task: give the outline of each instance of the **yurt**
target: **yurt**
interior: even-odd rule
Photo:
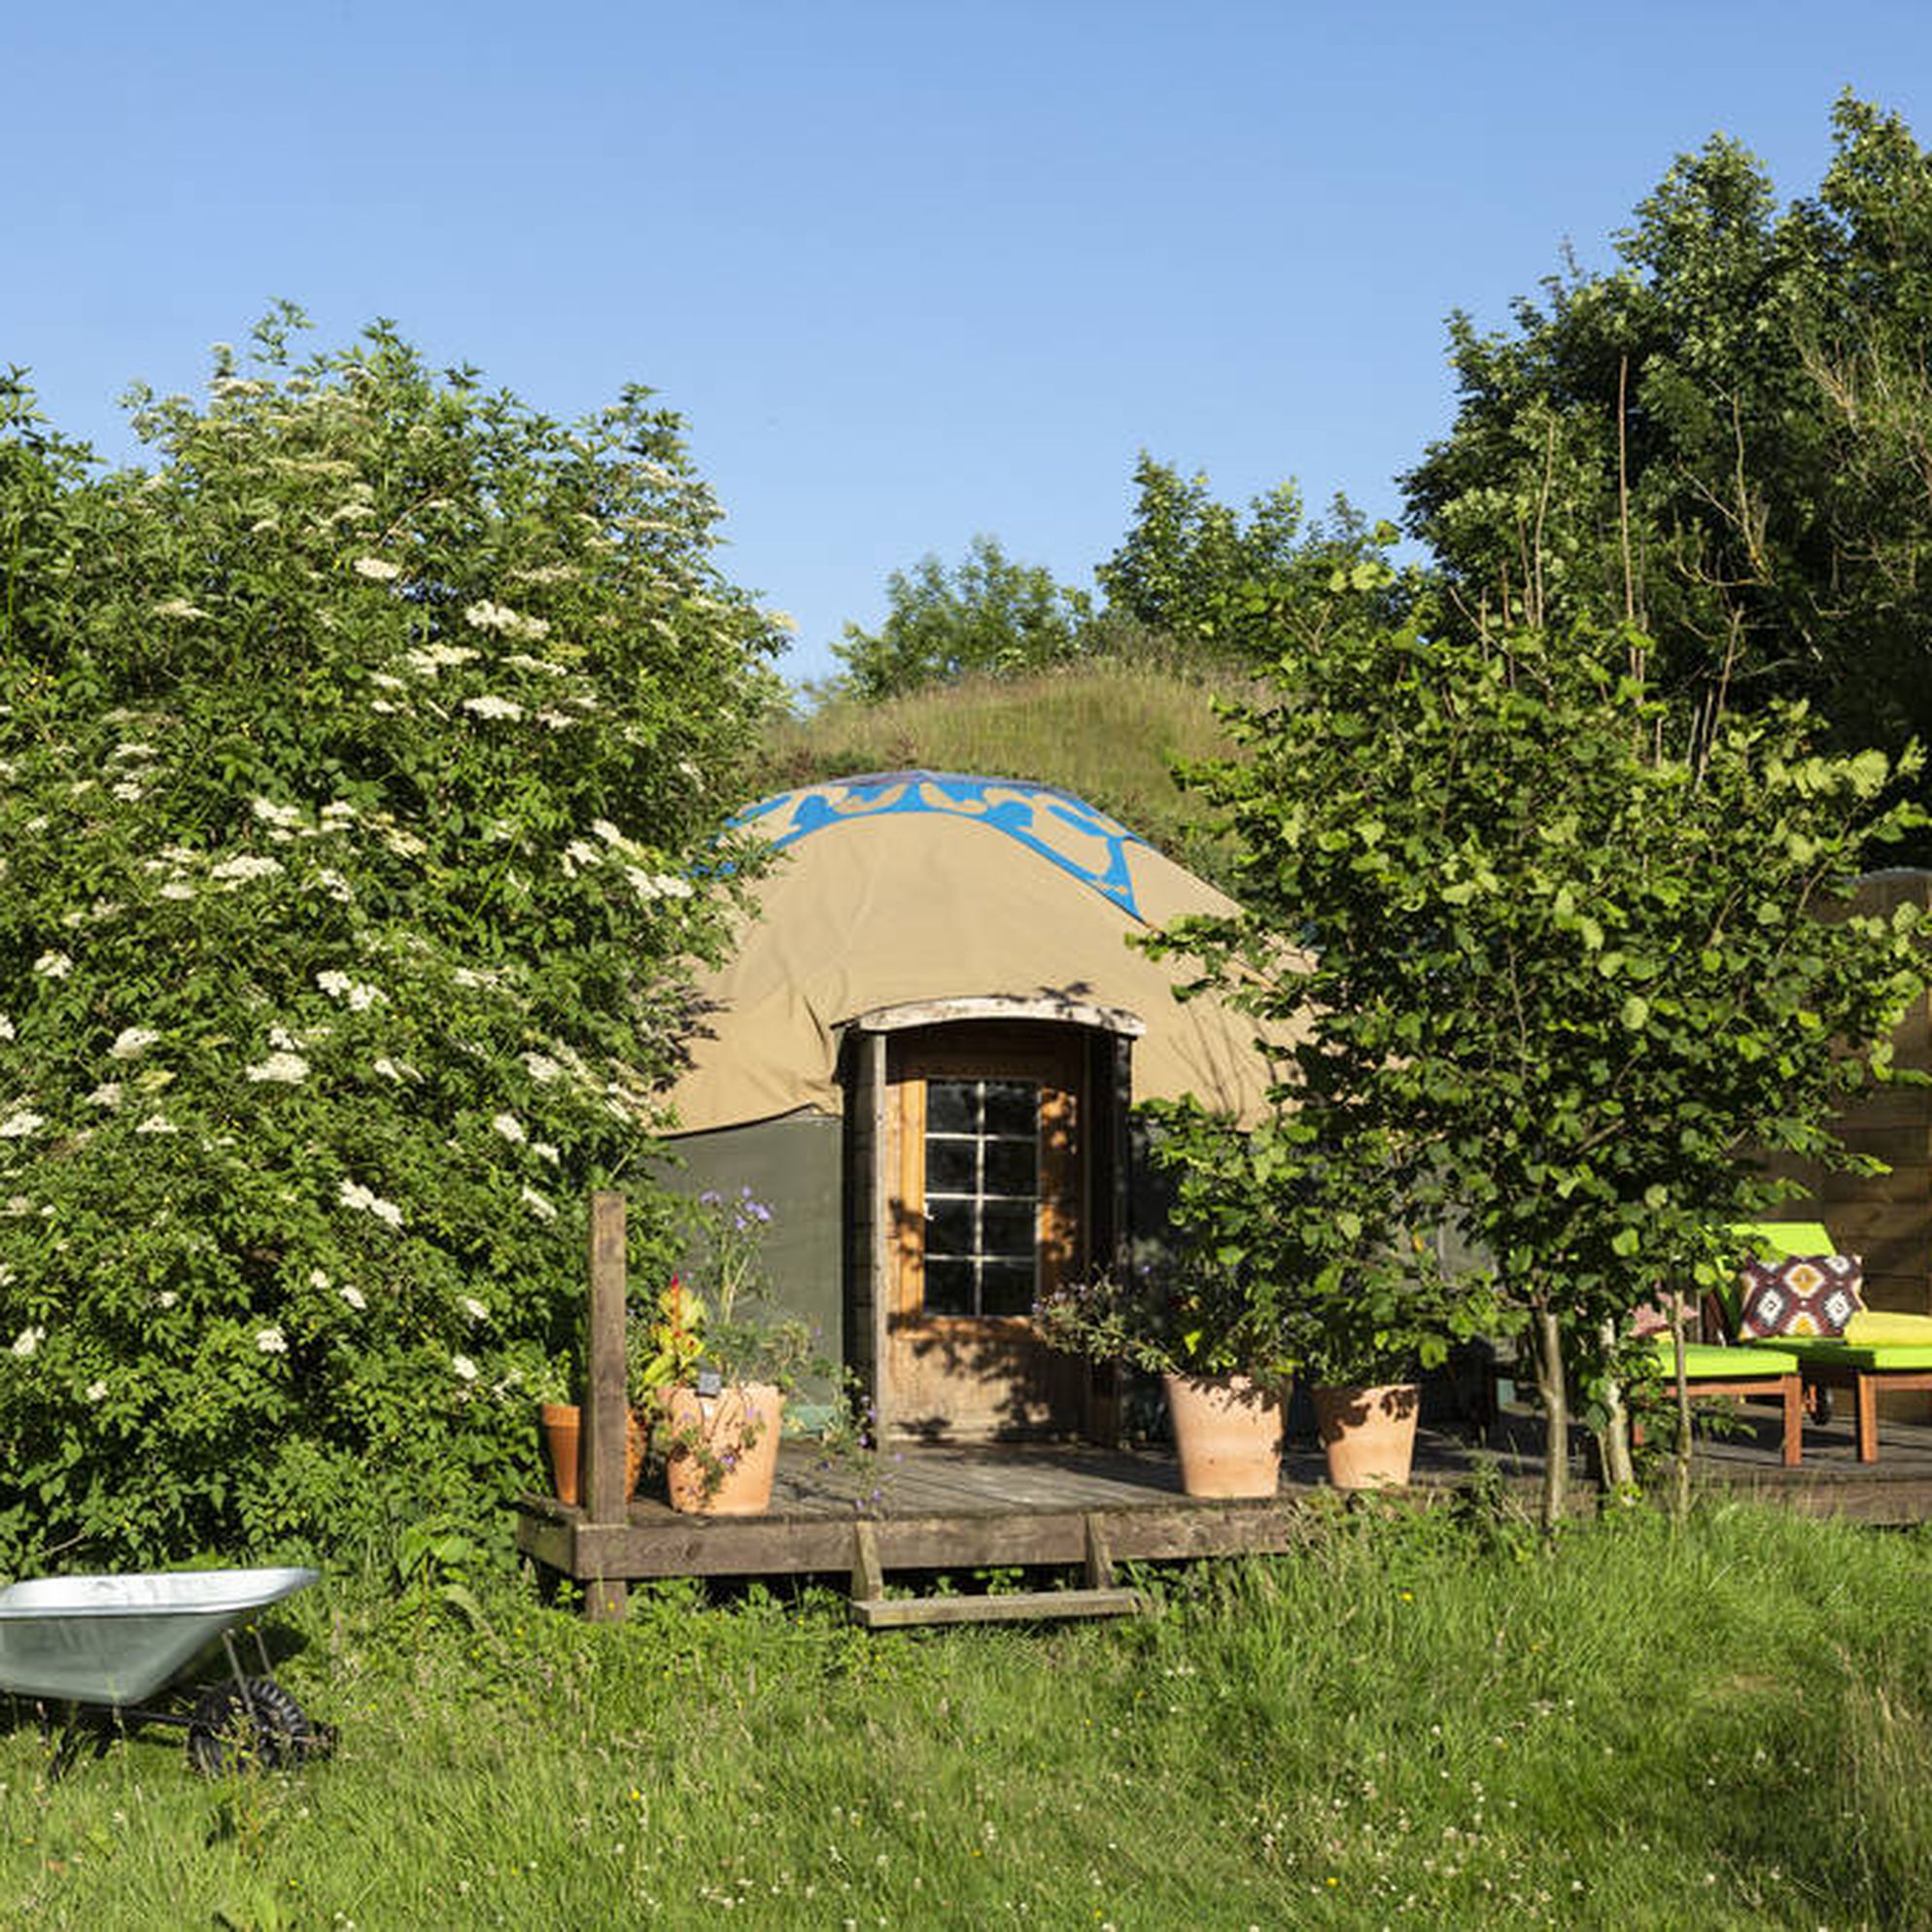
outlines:
[[[1189,1094],[1242,1120],[1260,1110],[1268,1072],[1249,1018],[1211,997],[1176,1000],[1185,962],[1155,961],[1128,942],[1186,914],[1228,912],[1231,902],[1108,815],[1052,787],[1014,780],[909,770],[810,785],[760,802],[741,817],[776,851],[732,961],[702,983],[703,1012],[688,1069],[673,1092],[677,1187],[737,1196],[745,1188],[769,1211],[767,1257],[777,1300],[809,1318],[862,1383],[885,1433],[934,1439],[1108,1433],[1104,1394],[1085,1364],[1043,1348],[1027,1317],[1038,1294],[1121,1254],[1158,1213],[1140,1168],[1129,1111],[1136,1100]]]

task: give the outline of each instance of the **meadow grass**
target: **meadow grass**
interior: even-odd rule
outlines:
[[[52,1784],[31,1721],[0,1736],[0,1923],[43,1926],[384,1927],[732,1922],[757,1926],[1772,1926],[1922,1925],[1932,1891],[1932,1541],[1727,1505],[1676,1529],[1647,1510],[1568,1534],[1553,1551],[1498,1514],[1316,1508],[1294,1555],[1152,1574],[1156,1613],[1124,1625],[858,1633],[832,1591],[751,1591],[717,1604],[687,1584],[638,1594],[624,1627],[594,1627],[505,1583],[460,1615],[433,1593],[392,1602],[369,1586],[331,1581],[285,1606],[283,1682],[342,1734],[332,1762],[203,1783],[188,1774],[177,1736],[151,1730]]]
[[[1150,658],[1098,658],[1053,672],[1019,678],[974,677],[874,706],[836,701],[767,735],[762,781],[772,789],[837,776],[918,767],[1028,779],[1063,788],[1116,816],[1158,847],[1212,874],[1226,858],[1192,829],[1202,811],[1180,792],[1169,773],[1174,762],[1228,755],[1232,747],[1211,707],[1212,688],[1238,688],[1229,674],[1211,687],[1197,673]]]

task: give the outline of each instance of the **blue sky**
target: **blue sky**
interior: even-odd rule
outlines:
[[[7,9],[0,39],[9,106],[0,120],[0,361],[28,365],[53,422],[121,460],[134,454],[115,399],[129,380],[197,389],[213,340],[238,340],[274,296],[302,303],[328,345],[387,315],[436,362],[469,362],[551,415],[576,416],[640,379],[688,418],[694,454],[728,510],[728,573],[799,620],[790,675],[822,676],[845,621],[879,622],[886,574],[929,551],[956,560],[977,531],[1082,584],[1124,531],[1142,447],[1240,500],[1292,476],[1317,506],[1340,489],[1372,514],[1396,510],[1394,479],[1452,414],[1443,318],[1458,306],[1495,327],[1571,246],[1591,265],[1674,155],[1723,129],[1761,155],[1785,199],[1813,190],[1829,155],[1829,107],[1844,86],[1899,111],[1932,143],[1932,8],[1875,0],[1430,6],[1052,0],[963,6],[753,0],[527,5],[310,0],[303,7],[71,0]]]

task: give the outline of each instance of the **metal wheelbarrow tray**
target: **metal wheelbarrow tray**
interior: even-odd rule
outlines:
[[[262,1674],[245,1674],[229,1633],[235,1623],[320,1579],[317,1571],[303,1567],[52,1577],[21,1582],[0,1591],[0,1691],[38,1703],[47,1725],[49,1704],[71,1706],[67,1731],[56,1757],[56,1775],[67,1767],[85,1728],[96,1730],[101,1750],[115,1733],[146,1721],[187,1727],[190,1762],[206,1775],[216,1775],[246,1759],[278,1765],[324,1752],[333,1743],[329,1729],[312,1724],[293,1698],[274,1681],[258,1637]],[[219,1639],[226,1655],[231,1680],[201,1688],[190,1706],[150,1704],[200,1651]]]

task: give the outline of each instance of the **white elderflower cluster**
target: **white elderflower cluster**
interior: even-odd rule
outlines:
[[[547,620],[525,616],[506,606],[485,599],[466,607],[464,619],[473,628],[507,637],[539,640],[548,635],[550,626]]]
[[[376,1194],[373,1190],[359,1183],[345,1179],[339,1185],[339,1199],[342,1205],[370,1214],[392,1227],[399,1228],[404,1223],[400,1208]]]
[[[624,873],[640,902],[647,904],[660,899],[683,900],[692,897],[693,888],[689,880],[676,875],[665,874],[648,874],[638,868],[626,866]]]
[[[642,848],[610,821],[601,818],[593,821],[591,831],[604,844],[629,856],[636,857],[643,856]]]
[[[477,658],[479,654],[474,648],[439,642],[404,651],[400,661],[410,670],[425,677],[435,677],[441,669],[459,667]]]
[[[520,720],[524,714],[522,707],[514,701],[488,693],[466,698],[462,701],[462,708],[486,719],[513,721]]]
[[[231,889],[241,883],[282,873],[284,869],[280,861],[268,855],[239,854],[210,868],[209,877],[213,880],[223,881]]]
[[[300,827],[304,821],[303,814],[298,808],[279,805],[263,797],[255,797],[250,804],[255,817],[278,828],[293,829]]]
[[[532,1187],[525,1185],[520,1192],[522,1201],[537,1219],[547,1222],[556,1220],[557,1210],[553,1203]]]
[[[386,994],[376,986],[356,981],[348,974],[336,969],[326,969],[315,974],[315,981],[320,989],[331,997],[343,1000],[355,1012],[366,1011],[372,1006],[386,1001]]]
[[[44,1116],[24,1108],[16,1111],[0,1121],[0,1139],[25,1139],[46,1124]]]
[[[377,557],[365,555],[355,558],[352,568],[356,574],[369,581],[385,583],[394,581],[402,575],[400,567]]]
[[[161,1036],[155,1030],[137,1026],[131,1026],[121,1030],[108,1050],[108,1056],[117,1059],[132,1059],[142,1054],[147,1048],[156,1043]]]
[[[527,1131],[520,1121],[511,1113],[503,1112],[493,1117],[492,1125],[495,1131],[505,1140],[516,1145],[526,1144],[528,1138]]]
[[[73,960],[64,951],[49,950],[42,953],[35,961],[33,971],[37,974],[50,979],[61,979],[69,976],[73,970]]]
[[[293,1085],[301,1083],[308,1075],[310,1064],[294,1052],[275,1051],[260,1062],[249,1065],[244,1071],[249,1082]]]
[[[278,1326],[271,1326],[257,1331],[255,1339],[257,1349],[263,1354],[285,1355],[288,1351],[288,1342],[284,1330]]]

